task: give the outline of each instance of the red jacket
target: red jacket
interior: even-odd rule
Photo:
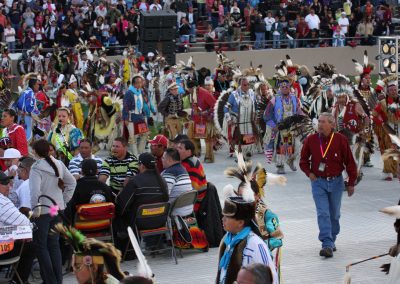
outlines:
[[[199,87],[197,91],[197,104],[193,103],[192,108],[193,111],[192,118],[195,122],[201,120],[201,117],[206,118],[209,120],[211,119],[212,120],[214,109],[215,103],[216,105],[216,100],[212,93],[205,89],[206,88]],[[196,111],[202,112],[202,115],[197,115]]]
[[[318,170],[319,166],[322,161],[322,156],[320,146],[320,136],[321,138],[323,152],[326,149],[331,137],[325,137],[321,134],[317,133],[309,136],[305,139],[301,153],[300,164],[301,169],[308,177],[312,172],[318,177],[335,177],[340,175],[345,168],[349,177],[348,185],[353,187],[357,177],[357,167],[347,139],[344,135],[335,132],[330,147],[327,152],[324,161],[326,165],[324,173]]]
[[[12,145],[12,147],[20,151],[21,155],[24,156],[28,156],[28,144],[25,131],[23,127],[20,125],[14,123],[14,124],[7,128],[6,130],[7,136],[11,139]]]

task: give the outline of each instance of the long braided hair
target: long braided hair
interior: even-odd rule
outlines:
[[[35,141],[35,142],[32,147],[33,149],[40,158],[44,158],[47,163],[52,167],[58,180],[58,185],[61,190],[64,190],[65,187],[64,182],[55,163],[54,162],[51,158],[49,154],[50,148],[50,144],[47,140],[43,139],[42,139]]]

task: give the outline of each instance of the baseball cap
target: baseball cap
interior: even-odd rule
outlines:
[[[9,184],[11,179],[13,179],[13,176],[8,176],[2,171],[0,171],[0,184],[4,185],[8,185]]]
[[[168,145],[168,140],[164,135],[158,134],[160,135],[156,135],[153,139],[148,141],[151,145],[161,145],[167,147]]]
[[[13,159],[17,158],[18,159],[22,157],[22,156],[19,150],[13,148],[9,148],[4,151],[4,153],[3,157],[0,157],[0,159]]]
[[[154,156],[152,154],[148,153],[143,153],[141,154],[140,154],[138,159],[139,163],[140,164],[144,165],[147,169],[155,169],[156,165],[156,160]]]

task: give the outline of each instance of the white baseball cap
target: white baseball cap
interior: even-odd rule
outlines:
[[[22,157],[22,156],[19,150],[18,150],[14,148],[9,148],[4,151],[4,156],[0,158],[1,159],[18,159]]]

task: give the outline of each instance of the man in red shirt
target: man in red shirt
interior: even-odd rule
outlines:
[[[299,47],[304,47],[306,46],[306,42],[303,40],[307,38],[310,31],[310,30],[307,23],[305,21],[304,17],[301,17],[299,22],[297,25],[297,30],[296,37],[299,41]]]
[[[344,181],[342,175],[343,170],[345,169],[349,177],[347,188],[348,196],[352,196],[354,192],[354,184],[357,177],[357,168],[348,142],[345,136],[339,133],[334,132],[335,124],[334,117],[329,113],[322,113],[319,118],[318,129],[318,133],[308,136],[304,142],[301,153],[300,166],[301,170],[310,178],[311,182],[313,198],[316,206],[319,230],[319,239],[322,243],[322,248],[320,252],[320,256],[329,257],[333,257],[333,251],[336,251],[335,241],[340,229],[339,223],[342,194],[344,190]]]
[[[209,76],[205,80],[205,87],[188,87],[189,97],[191,105],[191,119],[192,121],[189,126],[188,135],[195,146],[194,155],[199,156],[201,155],[201,148],[200,139],[205,139],[206,149],[204,160],[205,163],[213,163],[214,161],[213,143],[215,134],[213,118],[214,108],[216,101],[212,91],[213,89],[213,82]]]
[[[164,135],[158,134],[160,135],[156,135],[153,139],[148,141],[150,144],[151,153],[156,159],[156,169],[157,167],[159,173],[161,173],[164,169],[162,161],[162,157],[164,153],[168,146],[168,139]]]

